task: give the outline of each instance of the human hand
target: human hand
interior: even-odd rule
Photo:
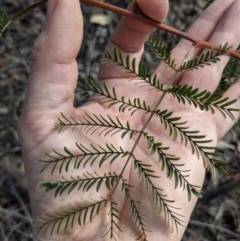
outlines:
[[[84,130],[76,128],[73,132],[70,128],[59,134],[59,129],[55,127],[61,112],[66,116],[81,119],[84,114],[109,116],[113,119],[117,117],[125,124],[127,120],[133,128],[140,130],[146,122],[147,116],[143,111],[131,116],[129,112],[119,113],[117,106],[109,109],[107,104],[102,104],[98,97],[94,97],[88,104],[78,108],[73,108],[74,91],[76,87],[77,73],[77,64],[75,60],[79,50],[82,39],[83,26],[81,13],[78,0],[67,1],[61,0],[48,0],[48,20],[35,44],[33,52],[33,60],[26,99],[19,125],[19,135],[24,158],[33,213],[34,224],[38,224],[44,213],[76,203],[92,199],[106,198],[111,194],[110,190],[82,192],[75,190],[70,195],[64,194],[60,197],[55,198],[52,192],[46,192],[38,186],[45,181],[61,179],[62,175],[55,173],[51,176],[51,169],[46,168],[44,172],[39,173],[44,165],[37,160],[43,160],[47,158],[45,153],[54,154],[53,150],[61,152],[65,146],[73,152],[80,151],[75,148],[75,142],[88,146],[92,143],[96,145],[107,143],[113,143],[117,146],[130,151],[136,139],[121,138],[121,133],[113,136],[103,136],[86,134]],[[216,44],[223,44],[227,42],[236,47],[240,41],[239,13],[240,2],[236,0],[216,0],[194,24],[188,33]],[[209,145],[214,146],[233,124],[229,118],[225,119],[219,114],[213,115],[190,106],[181,105],[171,96],[166,95],[159,109],[169,109],[186,121],[189,127],[199,131],[209,139],[213,140]],[[162,240],[175,241],[180,240],[186,227],[178,226],[178,233],[166,228],[162,213],[159,217],[152,208],[145,188],[133,167],[133,163],[129,162],[123,176],[134,188],[133,199],[142,201],[139,207],[148,222],[147,225],[152,232],[147,232],[148,240]],[[156,182],[157,188],[163,188],[168,200],[175,200],[174,207],[179,208],[175,210],[180,216],[183,224],[187,224],[197,199],[194,195],[189,203],[187,195],[181,188],[174,189],[174,181],[166,176],[165,171],[161,171],[161,167],[147,151],[143,139],[136,148],[134,154],[145,163],[153,165],[154,175],[162,177]],[[148,34],[155,29],[131,19],[123,18],[110,40],[108,47],[111,51],[117,45],[123,52],[139,62],[143,51],[143,46]],[[192,154],[190,148],[172,140],[160,125],[158,119],[153,118],[145,131],[155,137],[156,141],[164,143],[180,160],[186,170],[191,170],[187,179],[191,183],[201,187],[204,179],[205,169],[202,161]],[[120,68],[114,67],[102,64],[99,75],[100,83],[105,83],[110,87],[114,87],[119,96],[132,99],[139,97],[147,101],[150,106],[154,107],[162,93],[149,91],[148,87],[141,88],[137,83],[138,79],[129,81],[130,76]],[[106,209],[101,208],[100,213],[93,218],[92,222],[80,227],[75,223],[73,229],[69,228],[65,234],[61,228],[60,234],[51,236],[47,233],[45,238],[41,232],[37,234],[38,226],[34,226],[34,240],[110,240],[108,235],[103,239],[99,238],[108,220]],[[211,66],[177,75],[176,84],[188,84],[203,90],[214,91],[219,83],[222,71],[228,60],[228,56],[222,56],[220,62]],[[135,240],[135,226],[131,220],[127,203],[119,187],[113,195],[113,201],[115,201],[122,221],[118,223],[123,232],[120,240]],[[157,21],[163,21],[167,13],[168,7],[168,0],[138,0],[138,4],[145,14]],[[99,171],[98,165],[89,166],[79,169],[72,168],[64,177],[68,179],[87,172],[100,174],[117,172],[121,171],[125,163],[123,159],[118,159],[111,166],[106,161]],[[179,64],[192,45],[183,39],[171,53]],[[161,83],[167,84],[174,72],[163,63],[155,70]],[[227,91],[225,95],[238,100],[234,107],[239,109],[239,80]],[[201,54],[199,50],[192,55]]]

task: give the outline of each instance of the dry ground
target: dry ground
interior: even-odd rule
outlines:
[[[45,7],[36,10],[26,18],[11,26],[0,39],[0,241],[32,241],[31,229],[32,219],[27,186],[20,148],[16,130],[18,120],[24,100],[29,72],[30,54],[34,41],[39,33],[45,20]],[[229,172],[229,176],[211,180],[208,174],[204,186],[204,198],[199,200],[182,241],[198,240],[227,241],[240,240],[240,193],[239,189],[240,171],[240,162],[239,158],[240,150],[240,125],[238,123],[219,144],[219,149],[229,163],[226,168]],[[90,16],[95,13],[104,11],[95,8],[82,5],[85,24],[85,35],[83,45],[79,55],[79,78],[91,77],[96,79],[100,59],[108,39],[120,17],[114,15],[110,24],[104,26],[89,23]],[[189,25],[201,12],[204,5],[202,0],[171,0],[169,16],[166,23],[181,29],[186,29]],[[35,0],[0,0],[0,13],[6,13],[13,14],[33,3]],[[162,37],[171,49],[178,39],[162,32]],[[155,64],[150,54],[146,53],[143,59],[143,63],[153,68]],[[130,0],[109,0],[108,2],[125,8]],[[81,104],[81,97],[76,97],[76,105]]]

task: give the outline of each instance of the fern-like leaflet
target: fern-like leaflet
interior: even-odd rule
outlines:
[[[177,231],[178,229],[178,225],[184,226],[183,225],[181,218],[182,216],[176,212],[177,208],[170,205],[169,203],[174,203],[174,200],[167,200],[166,195],[162,194],[163,190],[155,186],[152,181],[151,178],[160,178],[157,176],[152,174],[155,172],[151,169],[151,165],[145,164],[142,161],[138,160],[134,160],[134,168],[137,169],[139,176],[144,184],[145,184],[146,188],[149,193],[150,197],[149,198],[152,204],[153,208],[157,210],[158,213],[163,213],[164,215],[164,220],[168,228],[171,224],[172,230],[172,232],[175,227]]]
[[[0,17],[0,36],[1,36],[3,32],[7,27],[9,24],[9,19],[7,15],[6,14],[2,14]]]
[[[125,195],[129,203],[131,211],[131,218],[135,221],[138,232],[136,234],[136,240],[140,240],[143,239],[143,241],[147,241],[147,232],[151,232],[147,225],[147,220],[146,222],[145,216],[141,211],[139,207],[140,202],[139,201],[135,201],[132,196],[132,186],[131,186],[124,180],[122,180],[122,189],[123,191],[124,189]]]
[[[151,46],[153,50],[152,52],[158,57],[162,60],[171,68],[175,71],[177,71],[177,64],[175,63],[175,59],[172,59],[171,56],[171,52],[167,50],[167,47],[161,40],[156,33],[150,35],[147,41],[147,44]]]
[[[113,57],[107,49],[105,58],[109,59],[115,64],[123,68],[127,71],[135,75],[135,79],[138,78],[143,81],[143,86],[148,84],[161,91],[167,91],[167,93],[171,94],[176,97],[178,101],[184,104],[189,103],[190,105],[193,104],[195,108],[200,107],[202,110],[209,111],[214,114],[216,108],[225,118],[227,114],[231,119],[235,119],[232,112],[239,111],[238,109],[228,107],[233,104],[238,100],[229,100],[229,98],[222,98],[221,95],[217,97],[208,91],[206,90],[200,92],[198,88],[193,88],[192,86],[184,85],[179,85],[171,87],[166,90],[164,89],[164,85],[159,82],[156,75],[152,75],[147,72],[147,70],[141,63],[136,68],[136,60],[133,58],[132,63],[128,55],[124,61],[121,51],[117,48],[115,48]],[[218,56],[224,55],[224,54],[229,48],[227,44],[222,47],[220,46],[218,50],[215,52],[211,50],[203,54],[202,53],[201,61],[200,65],[208,65],[209,61],[215,63],[220,60]],[[184,63],[180,67],[175,70],[179,72],[183,70],[182,68],[192,68],[196,68],[198,65],[196,60],[193,65],[190,64],[186,67]],[[105,97],[113,99],[118,97],[112,94],[111,92],[105,93]],[[123,104],[126,109],[126,104],[132,105],[132,101],[130,104],[130,100],[126,101],[123,98]],[[145,109],[149,111],[150,107],[148,107],[145,102],[144,102],[138,106],[141,107],[147,106]],[[100,87],[102,93],[104,92],[103,88],[99,86],[95,86],[98,88]],[[163,45],[157,42],[156,45]],[[138,99],[134,102],[141,102]],[[115,93],[115,89],[111,91]],[[117,104],[116,100],[113,104]],[[84,85],[87,86],[91,88],[89,85]],[[154,39],[157,37],[151,37]],[[94,89],[97,92],[92,86],[94,93]]]
[[[94,114],[91,116],[87,113],[84,115],[82,120],[76,120],[72,117],[70,121],[66,116],[65,116],[61,113],[62,117],[60,118],[59,119],[59,124],[56,126],[60,128],[60,132],[64,130],[64,128],[70,127],[74,128],[79,127],[85,131],[88,134],[92,135],[98,130],[100,131],[99,135],[103,135],[105,136],[110,135],[112,136],[117,133],[122,132],[122,138],[127,134],[131,135],[130,136],[130,140],[132,138],[134,134],[138,133],[138,131],[132,129],[128,121],[124,124],[122,123],[118,117],[117,116],[115,121],[111,116],[104,117],[102,116],[98,116]]]
[[[103,238],[110,234],[110,238],[116,240],[116,234],[119,238],[120,236],[119,232],[121,233],[122,231],[117,222],[121,221],[121,219],[119,217],[119,212],[116,206],[117,206],[117,203],[111,200],[110,203],[110,209],[108,214],[109,218],[109,220],[106,226],[104,231],[102,232],[101,237]]]
[[[219,56],[221,56],[225,54],[227,50],[228,50],[232,47],[227,45],[227,43],[222,46],[220,45],[216,52],[214,49],[212,49],[203,53],[199,56],[196,56],[195,58],[185,61],[181,64],[179,68],[177,66],[175,62],[175,60],[171,60],[171,52],[167,51],[167,47],[166,46],[156,34],[151,34],[147,42],[154,50],[153,52],[157,54],[158,57],[166,63],[169,67],[178,72],[187,71],[204,67],[204,65],[209,65],[212,63],[216,63],[220,61]]]
[[[164,124],[165,129],[169,128],[169,134],[173,136],[174,141],[180,133],[181,142],[185,139],[185,145],[190,143],[192,154],[197,153],[198,158],[201,156],[207,169],[213,173],[216,167],[219,171],[224,172],[220,165],[216,164],[217,160],[210,157],[218,154],[214,154],[215,148],[210,148],[200,144],[211,142],[211,140],[205,140],[205,135],[199,135],[199,131],[191,131],[186,129],[189,129],[181,126],[187,122],[173,123],[181,119],[178,117],[170,117],[172,114],[172,112],[163,111],[159,110],[153,110],[145,101],[141,101],[140,98],[134,98],[133,101],[129,99],[126,101],[124,97],[118,99],[116,92],[114,88],[110,91],[104,83],[103,87],[97,84],[90,80],[89,82],[84,84],[82,87],[97,94],[103,96],[99,102],[104,103],[109,102],[109,108],[114,105],[119,105],[119,111],[123,112],[127,110],[131,112],[131,115],[135,114],[138,110],[142,110],[146,113],[154,113],[159,117],[162,124]],[[209,103],[214,103],[208,105],[206,104],[208,100],[211,96],[210,92],[205,91],[196,93],[197,89],[192,90],[192,87],[188,87],[185,85],[183,89],[179,86],[173,87],[167,90],[167,92],[173,95],[178,97],[178,101],[184,104],[187,102],[193,104],[196,109],[199,105],[203,106],[205,110],[211,110],[212,113],[215,113],[212,105],[216,108],[222,113],[224,117],[229,116],[233,119],[232,111],[238,111],[238,109],[230,108],[226,108],[237,100],[232,100],[230,101],[226,98],[215,98],[210,100]],[[187,97],[188,93],[190,97]],[[191,99],[192,95],[194,97]],[[221,162],[222,164],[225,162]]]
[[[91,167],[96,161],[98,157],[99,158],[100,156],[99,167],[101,167],[103,163],[107,160],[109,160],[111,165],[117,158],[124,158],[124,157],[129,155],[129,151],[124,151],[121,147],[117,149],[112,145],[108,145],[107,143],[105,148],[99,145],[98,147],[91,145],[91,149],[84,146],[84,145],[76,143],[77,148],[81,152],[78,154],[73,154],[69,149],[65,147],[64,150],[65,153],[61,153],[56,151],[53,151],[54,154],[45,154],[51,159],[49,160],[39,160],[44,163],[45,163],[45,165],[42,170],[42,173],[48,166],[53,165],[51,173],[52,176],[55,171],[58,165],[59,167],[59,171],[58,169],[59,174],[61,174],[64,168],[66,172],[68,172],[70,164],[72,164],[72,162],[75,169],[79,169],[81,164],[84,168],[88,163]]]
[[[82,191],[89,191],[92,187],[96,186],[96,191],[97,193],[100,189],[103,183],[105,183],[106,188],[110,190],[117,181],[119,177],[120,176],[115,173],[111,174],[112,173],[105,174],[102,176],[98,175],[97,173],[91,174],[87,172],[86,175],[84,172],[83,177],[76,176],[78,177],[75,178],[71,177],[71,180],[66,180],[68,179],[63,178],[63,180],[59,180],[51,181],[41,184],[40,187],[45,189],[46,192],[56,189],[55,194],[55,199],[57,196],[61,196],[64,192],[68,190],[67,194],[69,195],[69,194],[77,188],[78,192],[82,187]]]
[[[13,17],[10,20],[6,14],[2,14],[0,17],[0,36],[1,36],[8,26],[14,22],[15,22],[24,17],[34,10],[35,9],[39,7],[48,1],[49,0],[40,0],[39,2],[35,3],[23,10],[18,13]]]
[[[233,120],[234,120],[234,116],[232,112],[239,111],[239,109],[231,108],[229,107],[237,101],[235,98],[235,100],[231,100],[230,101],[228,97],[223,98],[220,96],[214,96],[208,91],[203,91],[199,92],[198,89],[193,89],[193,87],[185,85],[181,85],[177,86],[174,86],[167,91],[172,94],[178,100],[179,104],[180,102],[184,104],[187,103],[190,105],[194,105],[195,108],[199,108],[206,111],[210,111],[213,115],[215,113],[215,109],[217,109],[224,117],[228,116]]]
[[[151,231],[147,224],[147,216],[140,209],[141,202],[133,199],[133,187],[129,185],[129,179],[123,179],[125,168],[130,162],[138,173],[139,180],[144,183],[152,208],[163,214],[167,227],[178,230],[178,225],[183,226],[182,216],[178,212],[178,208],[172,206],[173,200],[168,199],[163,190],[154,185],[154,180],[159,178],[155,173],[153,166],[135,157],[135,147],[140,139],[145,141],[146,149],[153,160],[153,164],[160,163],[161,170],[165,171],[167,178],[173,178],[175,183],[175,189],[180,186],[187,191],[189,201],[192,194],[201,197],[198,187],[188,182],[188,170],[183,169],[184,165],[179,157],[171,154],[171,150],[162,143],[155,141],[155,136],[151,136],[145,131],[153,116],[158,118],[159,123],[174,141],[179,140],[185,147],[190,146],[191,152],[204,162],[207,169],[214,173],[215,170],[225,173],[221,166],[225,162],[218,159],[219,154],[215,152],[215,148],[203,145],[212,142],[198,131],[189,129],[186,121],[182,121],[180,117],[174,116],[173,112],[160,109],[161,100],[166,94],[171,95],[180,103],[184,105],[188,104],[205,111],[210,111],[213,115],[217,109],[226,119],[227,116],[234,120],[233,112],[240,110],[231,107],[236,101],[211,93],[206,90],[201,92],[196,88],[186,85],[173,86],[171,82],[167,87],[159,82],[157,75],[151,75],[142,64],[136,65],[136,59],[131,60],[129,56],[123,57],[121,50],[115,48],[112,54],[107,49],[105,62],[110,62],[132,74],[134,79],[139,79],[138,84],[145,86],[151,86],[153,91],[162,92],[162,96],[153,109],[141,96],[133,99],[127,99],[123,96],[119,97],[115,88],[109,88],[106,83],[102,84],[86,80],[83,89],[94,92],[100,96],[100,104],[108,103],[108,108],[117,107],[119,112],[130,112],[133,116],[138,110],[150,115],[142,129],[133,129],[128,121],[124,124],[120,118],[86,113],[78,120],[72,117],[68,118],[62,113],[59,119],[59,133],[63,132],[66,127],[79,128],[88,135],[111,136],[121,133],[121,139],[128,137],[132,140],[135,135],[137,140],[131,151],[126,151],[121,147],[108,143],[104,145],[94,144],[87,146],[77,142],[75,150],[64,147],[62,152],[54,149],[51,154],[46,154],[49,160],[41,160],[44,165],[42,172],[47,168],[52,168],[51,174],[69,172],[70,168],[79,169],[88,165],[92,168],[95,163],[100,170],[105,162],[112,164],[126,159],[125,165],[119,174],[109,172],[99,175],[96,171],[83,173],[81,177],[79,176],[48,181],[40,185],[47,192],[55,190],[55,198],[60,198],[64,194],[71,195],[73,191],[87,192],[93,190],[97,193],[105,187],[111,195],[105,198],[101,197],[97,200],[87,201],[71,204],[58,210],[54,210],[45,214],[39,231],[54,233],[67,232],[69,227],[73,228],[76,223],[80,226],[85,225],[96,217],[102,208],[108,209],[108,221],[101,235],[102,239],[108,236],[112,239],[116,240],[124,230],[120,229],[121,220],[117,202],[113,201],[116,187],[122,183],[122,190],[129,205],[132,220],[135,224],[136,232],[136,240],[148,241],[147,233]],[[226,44],[216,50],[212,49],[190,60],[186,58],[179,67],[177,65],[170,52],[157,35],[151,35],[147,43],[152,46],[154,53],[174,71],[173,81],[176,73],[202,68],[220,60],[219,56],[226,54],[230,47]],[[48,0],[41,0],[16,15],[10,20],[7,15],[0,16],[0,36],[11,23],[25,16]],[[231,68],[236,68],[235,79],[239,74],[239,67],[233,60]],[[210,3],[214,0],[205,0]],[[155,155],[159,158],[154,159]]]
[[[183,188],[183,190],[187,189],[188,199],[190,202],[191,198],[191,192],[199,198],[201,197],[201,194],[195,189],[200,187],[191,184],[187,179],[188,175],[186,173],[190,172],[188,171],[190,170],[181,170],[181,167],[185,165],[180,163],[179,164],[180,158],[176,157],[176,156],[165,153],[165,150],[168,150],[169,148],[164,147],[163,148],[162,143],[155,143],[154,141],[154,137],[149,136],[147,133],[144,133],[144,137],[146,138],[148,143],[148,147],[151,151],[150,155],[153,155],[156,151],[158,155],[158,160],[161,164],[161,170],[166,170],[166,174],[168,178],[174,178],[175,184],[175,189],[179,186]]]
[[[54,232],[58,233],[63,229],[65,233],[69,227],[69,225],[72,229],[77,220],[78,225],[81,226],[85,225],[86,223],[90,221],[91,222],[94,216],[94,215],[98,215],[100,210],[103,206],[107,207],[108,200],[104,199],[102,199],[98,201],[88,202],[85,201],[84,204],[77,204],[79,203],[69,204],[69,205],[66,210],[55,210],[44,215],[44,220],[39,220],[43,223],[38,231],[39,232],[44,229],[44,234],[46,234],[49,228],[50,230],[51,228],[51,236],[52,236]]]
[[[76,128],[78,125],[81,129],[82,127],[88,134],[90,130],[92,135],[96,130],[100,130],[99,136],[104,133],[104,137],[109,134],[113,135],[122,131],[121,137],[124,138],[127,133],[130,133],[130,140],[134,134],[140,133],[140,131],[132,129],[128,122],[124,125],[116,116],[116,120],[114,120],[109,116],[105,118],[101,116],[97,117],[94,113],[92,117],[87,114],[83,116],[83,120],[76,120],[72,118],[72,121],[67,118],[62,114],[62,118],[59,118],[60,123],[58,126],[62,129],[70,126]],[[168,150],[170,148],[163,147],[161,143],[157,143],[154,141],[154,137],[149,136],[145,131],[142,135],[146,138],[148,147],[151,151],[152,156],[157,150],[158,156],[158,161],[162,163],[162,170],[166,169],[167,177],[171,178],[174,177],[176,189],[180,183],[180,187],[186,188],[191,191],[188,195],[189,201],[191,198],[191,192],[198,197],[202,197],[200,193],[196,191],[197,186],[190,184],[186,179],[188,175],[184,174],[189,170],[182,170],[178,168],[184,165],[178,163],[180,158],[165,153],[164,151]],[[161,122],[164,122],[164,127],[170,129],[170,135],[173,135],[174,141],[177,136],[177,128],[174,128],[174,125],[180,125],[185,124],[185,122],[179,123],[172,123],[181,119],[179,118],[173,118],[171,113],[164,111],[156,114],[161,117]],[[189,140],[191,144],[192,149],[193,147],[192,154],[196,150],[199,157],[199,149],[202,148],[198,146],[198,140],[203,138],[206,136],[196,136],[197,140],[193,140],[195,136],[188,136],[189,131],[182,131],[187,127],[179,127],[179,131],[181,135],[181,144],[184,137],[186,146]],[[196,134],[199,132],[189,132],[192,134]],[[205,144],[209,141],[204,141]],[[102,128],[103,130],[99,129]],[[202,157],[206,158],[205,156]]]

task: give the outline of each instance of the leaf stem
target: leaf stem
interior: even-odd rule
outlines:
[[[147,127],[152,118],[155,114],[156,111],[161,103],[163,99],[167,93],[167,91],[173,83],[182,65],[193,51],[196,47],[194,44],[185,56],[177,71],[174,74],[170,80],[168,84],[158,101],[148,119],[141,130],[139,134],[133,147],[129,153],[128,159],[127,160],[119,176],[119,178],[116,183],[109,196],[109,199],[111,199],[120,181],[125,170],[127,166],[130,161],[131,157],[134,157],[134,152],[142,136],[145,132],[145,130]]]
[[[125,16],[145,23],[153,26],[157,28],[165,31],[172,34],[185,39],[191,42],[197,46],[195,47],[202,47],[204,48],[218,50],[219,46],[213,44],[206,41],[204,41],[193,36],[187,34],[181,31],[167,25],[163,23],[158,22],[154,20],[142,13],[140,9],[138,8],[139,12],[138,14],[130,11],[130,10],[120,8],[104,2],[101,2],[97,0],[80,0],[80,2],[99,7]],[[240,53],[234,50],[227,50],[226,53],[238,59],[240,59]]]
[[[9,25],[15,22],[29,14],[30,12],[39,7],[48,1],[49,0],[43,0],[41,1],[36,3],[23,10],[18,13],[12,18],[8,20],[4,26],[0,26],[0,37],[2,34]],[[0,23],[1,25],[1,21]]]
[[[131,12],[130,10],[120,8],[116,6],[103,2],[101,2],[97,0],[80,0],[80,2],[90,5],[96,6],[125,16],[145,23],[172,34],[185,39],[191,42],[197,46],[195,47],[198,47],[217,50],[220,47],[206,41],[204,41],[193,36],[187,34],[181,31],[167,25],[163,23],[158,22],[152,19],[142,12],[140,8],[138,7],[136,12],[136,8],[135,7],[135,12]],[[2,34],[9,25],[18,20],[24,17],[34,9],[41,6],[42,5],[48,1],[49,0],[41,0],[20,12],[11,19],[1,26],[0,31],[0,37]],[[235,58],[240,59],[240,54],[238,51],[232,50],[227,50],[226,53]],[[134,0],[134,3],[136,7],[136,1]]]

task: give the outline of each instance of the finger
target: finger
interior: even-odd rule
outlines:
[[[216,124],[216,128],[218,136],[218,140],[220,140],[228,131],[234,125],[235,121],[233,120],[228,116],[225,119],[223,116],[220,112],[216,112],[213,117],[213,121],[214,120]],[[240,77],[226,92],[223,96],[223,98],[228,97],[229,97],[229,100],[233,100],[235,99],[237,100],[233,105],[229,106],[229,108],[240,109]],[[235,111],[231,113],[233,114],[236,121],[238,121],[240,117],[240,113],[239,111]]]
[[[79,0],[73,0],[69,1],[63,0],[48,0],[48,15],[47,22],[42,31],[35,44],[32,55],[32,63],[27,95],[25,103],[24,112],[44,110],[61,108],[61,106],[67,106],[72,105],[73,96],[77,78],[77,65],[75,59],[78,53],[82,39],[83,26]]]
[[[187,33],[190,35],[203,40],[208,40],[211,35],[215,29],[217,25],[223,16],[226,10],[231,5],[234,0],[217,0],[209,6],[201,15],[190,28]],[[186,54],[192,47],[192,43],[184,39],[182,39],[172,51],[172,59],[174,59],[178,67],[183,60],[183,59]],[[162,62],[156,70],[155,72],[159,78],[162,83],[168,83],[172,76],[173,76],[174,72],[171,68],[167,68],[166,64]],[[177,77],[175,81],[179,82],[183,74],[181,72]],[[194,52],[190,57],[193,57],[199,54],[199,50]]]
[[[141,59],[142,51],[143,53],[144,44],[149,34],[155,30],[155,28],[151,26],[141,22],[125,17],[123,17],[116,29],[110,40],[107,47],[111,52],[116,45],[125,55],[129,54],[131,59],[136,58],[137,62]],[[161,23],[165,18],[168,10],[168,0],[137,0],[137,4],[143,13],[149,17]],[[126,74],[117,68],[109,68],[109,66],[102,63],[99,74],[99,79],[119,78],[125,78]],[[134,11],[133,4],[132,2],[128,8],[130,11]]]
[[[208,41],[217,45],[223,45],[227,42],[235,50],[240,42],[240,27],[239,23],[240,19],[239,10],[240,12],[240,1],[238,0],[232,3],[224,14],[213,33],[208,40]],[[223,71],[229,59],[229,56],[221,56],[219,61],[215,64],[211,64],[210,66],[204,66],[204,69],[200,68],[197,70],[187,72],[184,74],[180,83],[183,84],[188,84],[202,89],[206,89],[212,92],[216,89],[218,85]]]

